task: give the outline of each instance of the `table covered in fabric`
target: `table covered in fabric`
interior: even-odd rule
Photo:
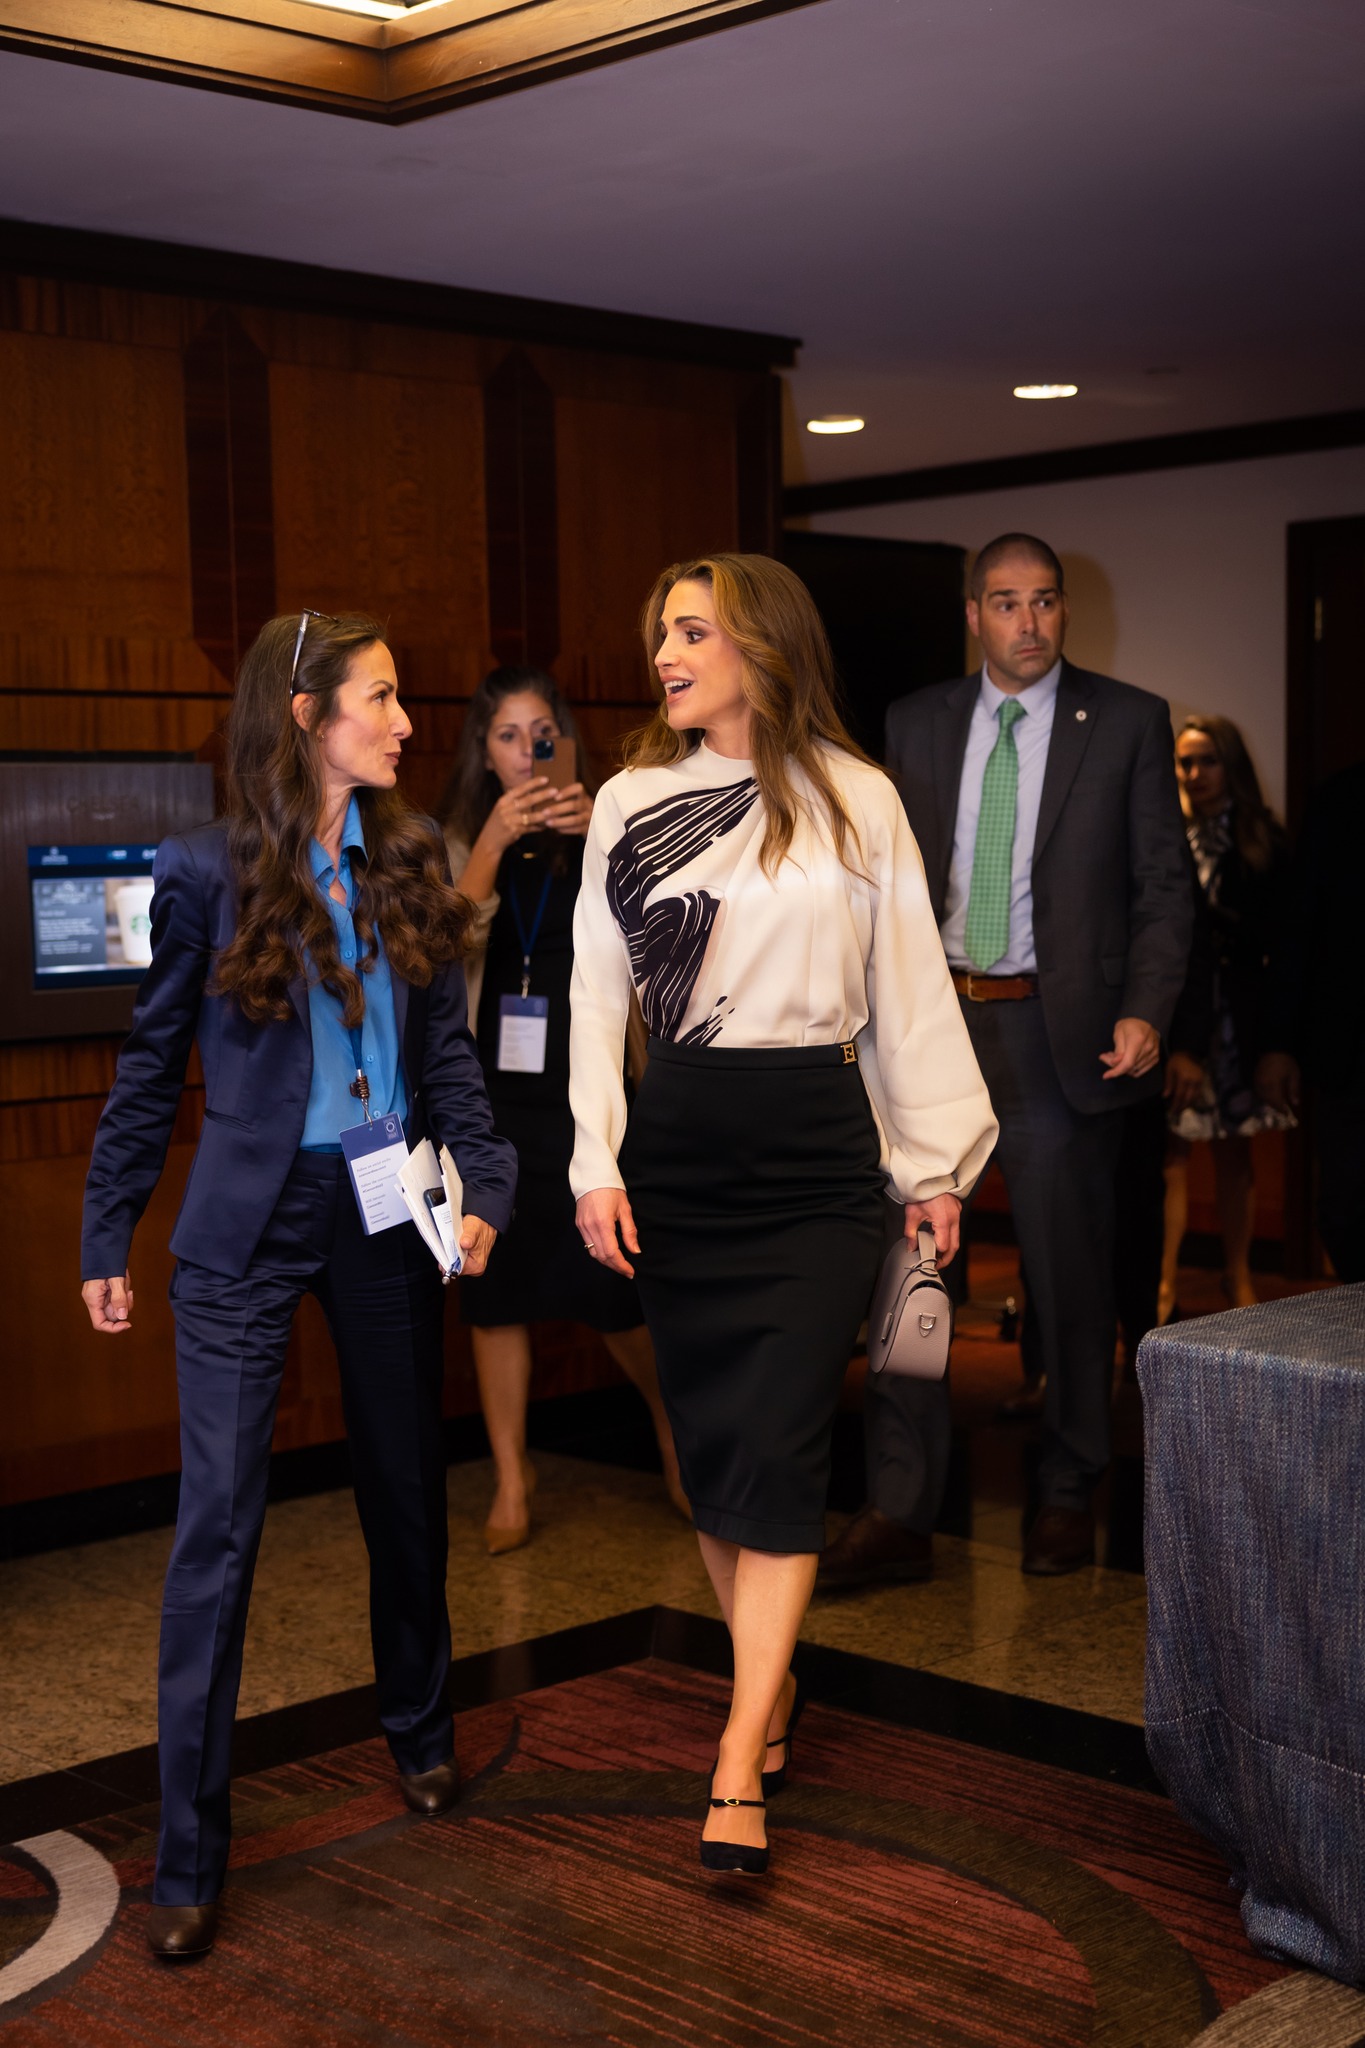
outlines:
[[[1150,1605],[1146,1690],[1147,1742],[1153,1762],[1179,1811],[1220,1849],[1243,1891],[1243,1923],[1257,1948],[1351,1981],[1365,1981],[1365,1287],[1358,1284],[1180,1323],[1145,1337],[1137,1359],[1146,1429],[1146,1560]]]

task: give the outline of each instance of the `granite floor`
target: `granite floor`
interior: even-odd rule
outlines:
[[[1058,1581],[1024,1579],[1015,1552],[1000,1543],[939,1536],[935,1578],[926,1585],[888,1587],[816,1600],[803,1633],[812,1641],[1125,1720],[1140,1720],[1144,1615],[1143,1580],[1130,1573],[1095,1569]],[[540,1455],[534,1540],[519,1552],[492,1561],[482,1552],[480,1529],[492,1488],[491,1468],[477,1463],[452,1466],[450,1604],[457,1654],[467,1655],[658,1603],[710,1616],[717,1612],[693,1537],[651,1475],[564,1456]],[[0,1564],[0,1783],[71,1765],[154,1741],[154,1683],[160,1590],[172,1532],[158,1530]],[[254,1714],[364,1683],[371,1677],[364,1549],[350,1494],[342,1491],[274,1504],[269,1510],[251,1605],[240,1712]]]
[[[999,1417],[999,1402],[1021,1386],[1017,1346],[999,1339],[995,1312],[1016,1282],[1012,1252],[973,1253],[973,1300],[961,1319],[953,1362],[954,1464],[930,1582],[817,1598],[804,1624],[806,1640],[1134,1724],[1141,1723],[1145,1615],[1144,1582],[1138,1570],[1095,1567],[1058,1580],[1024,1578],[1018,1567],[1034,1433]],[[658,1603],[711,1617],[717,1612],[692,1533],[671,1508],[657,1477],[628,1465],[541,1451],[533,1542],[510,1556],[489,1560],[479,1539],[493,1484],[489,1465],[463,1462],[450,1467],[450,1600],[456,1655],[470,1655]],[[161,1529],[0,1563],[0,1783],[152,1743],[159,1598],[172,1531]],[[321,1697],[370,1680],[365,1553],[349,1491],[277,1502],[269,1509],[250,1614],[240,1712],[247,1716]],[[1101,1559],[1133,1567],[1141,1563],[1141,1416],[1136,1386],[1118,1378],[1113,1475],[1098,1499]],[[850,1509],[861,1497],[860,1389],[852,1374],[836,1450],[835,1505]],[[1194,1308],[1217,1307],[1216,1276],[1181,1275]]]

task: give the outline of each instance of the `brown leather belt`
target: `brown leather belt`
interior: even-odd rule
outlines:
[[[1013,1001],[1036,997],[1039,991],[1039,983],[1037,974],[1009,976],[995,976],[956,970],[952,970],[953,986],[959,994],[974,1002]]]

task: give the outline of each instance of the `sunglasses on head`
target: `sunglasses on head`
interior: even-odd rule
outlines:
[[[298,669],[309,620],[314,619],[330,623],[338,623],[336,616],[305,608],[301,613],[294,646],[289,678],[289,697],[309,690],[310,686],[297,681]]]

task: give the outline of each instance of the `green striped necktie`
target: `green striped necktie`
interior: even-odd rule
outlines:
[[[1013,726],[1026,710],[1016,699],[1009,698],[998,708],[999,734],[987,761],[983,777],[965,929],[965,950],[974,967],[985,973],[1003,957],[1008,947],[1012,872],[1018,776],[1018,756]]]

